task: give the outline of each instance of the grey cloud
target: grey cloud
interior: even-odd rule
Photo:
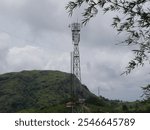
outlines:
[[[59,3],[52,0],[27,0],[24,5],[20,10],[20,16],[22,20],[27,22],[30,27],[31,27],[34,32],[47,31],[64,31],[65,27],[61,25],[67,25],[66,22],[68,19],[67,14],[65,14],[65,10],[64,9],[65,7],[63,3],[62,6],[59,6]],[[61,0],[60,3],[62,3]]]
[[[63,33],[66,27],[67,27],[69,23],[67,22],[68,20],[68,16],[65,9],[65,5],[64,2],[60,1],[61,2],[57,2],[53,0],[22,0],[20,1],[16,0],[13,2],[8,1],[10,0],[4,0],[0,1],[0,7],[1,13],[0,11],[1,17],[3,16],[5,20],[10,21],[12,23],[8,22],[7,25],[8,26],[13,24],[14,27],[13,27],[15,31],[18,30],[18,28],[23,28],[26,24],[26,27],[29,27],[31,32],[36,35],[38,33],[42,34],[41,33],[46,31],[50,32],[51,31],[60,31],[58,32],[63,31]],[[11,27],[7,28],[10,30]]]
[[[10,38],[9,35],[8,35],[5,33],[0,33],[0,64],[1,68],[0,69],[0,73],[5,72],[7,68],[6,65],[6,59],[9,48],[9,44],[10,40],[9,42]]]
[[[131,57],[131,53],[127,52],[129,53],[126,56],[127,51],[121,52],[120,50],[116,50],[108,48],[101,48],[97,49],[90,49],[84,50],[84,59],[82,59],[87,65],[86,64],[82,67],[82,71],[84,71],[83,75],[82,73],[83,81],[83,82],[89,86],[90,90],[97,94],[98,87],[99,87],[102,95],[106,97],[116,99],[118,98],[124,100],[135,100],[136,96],[136,99],[140,99],[140,94],[141,96],[142,91],[141,87],[149,83],[148,79],[149,79],[148,73],[146,73],[146,70],[149,70],[149,66],[146,67],[148,68],[138,69],[127,76],[125,75],[121,76],[120,74],[124,71],[125,68],[124,68],[128,61],[129,61],[129,57]]]

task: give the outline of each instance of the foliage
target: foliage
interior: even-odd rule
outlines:
[[[111,11],[115,11],[120,13],[122,15],[114,17],[113,16],[113,21],[112,25],[118,32],[119,33],[123,32],[127,33],[127,37],[125,41],[121,42],[130,45],[135,45],[135,49],[133,51],[135,55],[134,59],[130,61],[125,72],[123,73],[129,74],[132,70],[138,66],[143,66],[145,62],[149,60],[150,46],[150,1],[148,0],[72,0],[74,1],[70,1],[66,7],[66,8],[71,16],[73,12],[77,7],[83,6],[81,5],[85,4],[87,5],[87,7],[83,13],[84,20],[83,18],[82,24],[86,25],[85,24],[92,18],[98,14],[99,8],[103,9],[104,13],[110,12]]]
[[[150,99],[150,84],[145,87],[142,87],[143,91],[143,93],[142,97],[144,97],[146,99]]]

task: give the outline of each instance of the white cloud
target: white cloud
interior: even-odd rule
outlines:
[[[8,71],[16,71],[25,69],[29,70],[30,69],[42,69],[45,64],[46,64],[46,60],[47,58],[45,52],[40,48],[32,46],[26,45],[28,46],[20,47],[14,47],[10,49],[9,50],[7,57]]]
[[[52,54],[52,56],[50,56],[50,61],[49,59],[45,67],[43,68],[47,70],[49,70],[47,69],[54,70],[59,70],[67,72],[70,72],[70,61],[69,57],[70,57],[69,53],[64,53],[60,54]]]
[[[69,72],[70,70],[70,60],[68,57],[70,56],[69,53],[64,53],[60,54],[56,53],[53,51],[48,52],[48,51],[40,47],[28,45],[21,47],[14,47],[10,48],[6,58],[7,64],[7,70],[4,70],[8,72],[14,71],[29,70],[36,69],[40,70],[39,69],[49,70],[47,69],[54,70],[58,70],[65,71]]]

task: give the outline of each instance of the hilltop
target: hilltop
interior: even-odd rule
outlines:
[[[33,112],[37,110],[37,111],[41,111],[51,106],[53,106],[64,103],[70,100],[71,96],[71,74],[65,73],[66,72],[54,71],[39,71],[36,70],[32,71],[26,71],[9,73],[1,75],[0,76],[0,112],[14,112],[29,111]],[[86,86],[80,84],[79,80],[75,78],[75,83],[77,96],[83,98],[87,99],[89,97],[94,95],[88,90]],[[82,89],[82,93],[81,95],[81,91]]]

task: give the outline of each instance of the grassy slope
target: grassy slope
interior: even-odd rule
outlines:
[[[48,112],[50,111],[50,112],[55,110],[57,109],[54,107],[59,104],[62,107],[60,104],[64,104],[70,97],[71,89],[71,81],[70,74],[62,72],[56,71],[21,71],[23,72],[15,73],[9,73],[1,75],[0,76],[0,112],[19,112],[19,111],[23,112],[27,111],[34,112],[34,111],[39,112],[44,110]],[[87,88],[82,86],[83,92],[82,97],[86,98],[91,95],[92,95],[88,90]],[[81,96],[80,91],[80,83],[76,78],[76,88],[77,94]],[[53,106],[55,109],[51,110]]]

